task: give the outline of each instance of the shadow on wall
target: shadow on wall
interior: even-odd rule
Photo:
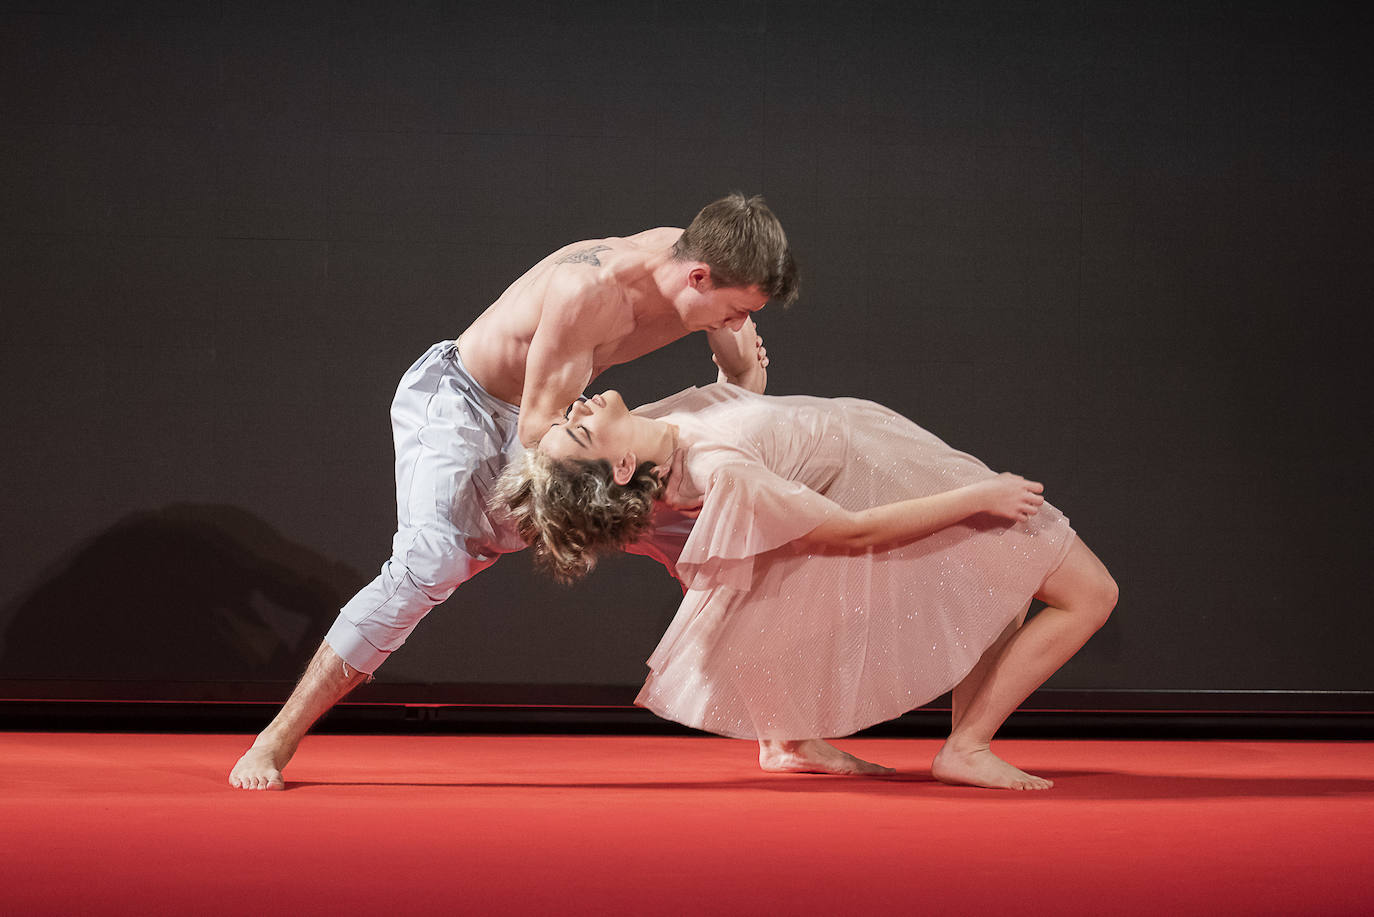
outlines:
[[[357,572],[288,540],[262,520],[235,506],[180,504],[128,516],[65,558],[39,587],[5,611],[9,624],[0,661],[0,678],[60,678],[190,680],[295,680],[342,605],[365,581]]]

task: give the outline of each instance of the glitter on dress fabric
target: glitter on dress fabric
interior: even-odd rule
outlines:
[[[1029,522],[1012,525],[980,515],[895,549],[854,553],[793,548],[789,545],[841,508],[852,510],[938,493],[994,475],[984,464],[883,406],[862,400],[759,396],[726,383],[685,391],[636,412],[676,424],[687,447],[686,472],[707,496],[676,568],[688,592],[649,663],[651,673],[636,702],[662,716],[702,730],[740,738],[795,739],[842,736],[901,714],[948,691],[967,674],[1063,559],[1075,536],[1065,516],[1047,502]]]

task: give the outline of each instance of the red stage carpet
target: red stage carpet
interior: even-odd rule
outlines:
[[[225,774],[248,741],[244,737],[0,733],[0,915],[151,914],[711,914],[1374,914],[1374,746],[1368,743],[1256,742],[1006,741],[1004,756],[1059,783],[1047,793],[1021,793],[947,787],[930,781],[925,769],[938,744],[928,740],[859,740],[839,743],[862,756],[898,767],[900,776],[878,779],[769,775],[757,771],[751,743],[709,738],[565,737],[311,737],[295,759],[284,794],[230,790]]]

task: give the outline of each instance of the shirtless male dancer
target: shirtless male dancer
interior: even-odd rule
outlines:
[[[484,499],[511,452],[534,445],[599,372],[657,349],[694,331],[705,331],[722,379],[762,393],[768,359],[749,317],[771,300],[789,302],[796,297],[796,271],[782,227],[760,198],[733,194],[704,207],[687,229],[656,228],[633,235],[578,242],[554,251],[519,278],[456,340],[436,344],[403,376],[391,409],[397,458],[398,524],[392,555],[377,578],[346,604],[282,709],[231,770],[229,784],[242,789],[282,789],[282,772],[311,725],[396,650],[430,609],[503,553],[524,548],[516,535],[488,518]],[[761,743],[760,763],[766,770],[844,773],[889,773],[818,740]],[[681,545],[681,537],[643,551],[670,565]]]

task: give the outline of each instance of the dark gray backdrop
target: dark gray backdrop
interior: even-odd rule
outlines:
[[[830,3],[54,2],[15,0],[0,5],[0,414],[4,523],[0,531],[0,678],[242,682],[291,679],[342,603],[386,558],[394,517],[387,407],[399,373],[433,341],[454,336],[525,267],[567,240],[686,223],[701,204],[732,188],[765,193],[787,228],[805,272],[802,302],[759,316],[772,359],[771,390],[876,398],[998,467],[1037,476],[1122,584],[1118,614],[1052,686],[1142,689],[1370,689],[1368,305],[1371,301],[1369,15],[1358,6],[1303,3]],[[574,591],[540,584],[520,555],[482,575],[434,613],[380,675],[390,681],[632,686],[676,603],[677,587],[650,561],[623,558]],[[705,342],[691,339],[602,378],[640,402],[713,377]]]

